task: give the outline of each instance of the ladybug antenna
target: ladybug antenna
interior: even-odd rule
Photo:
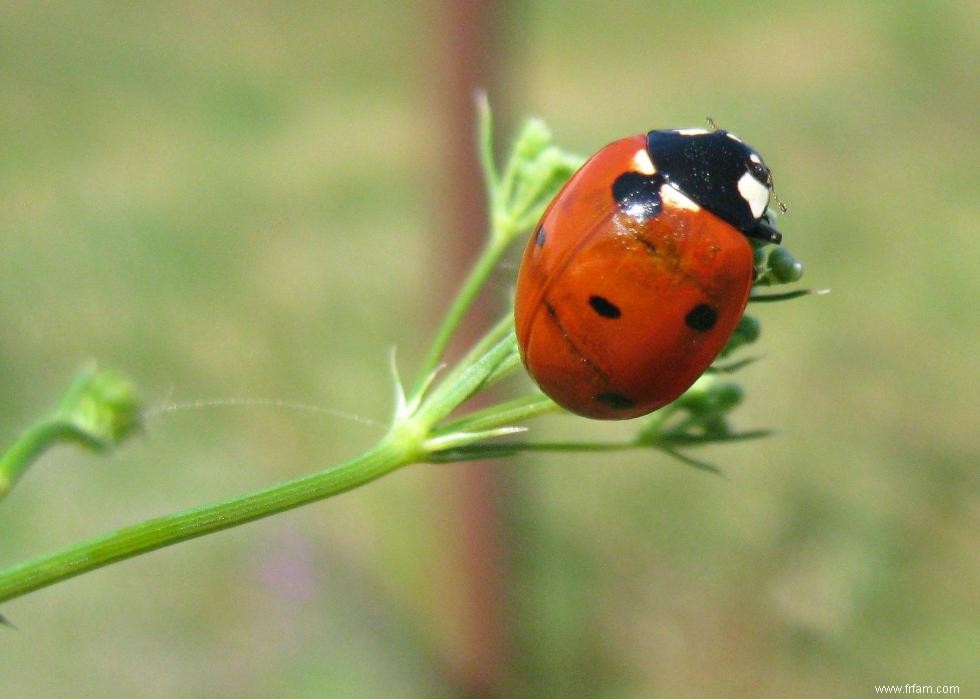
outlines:
[[[706,116],[705,119],[707,125],[712,131],[716,131],[720,130],[711,116]]]
[[[775,190],[772,176],[770,171],[768,178],[768,184],[771,195],[776,204],[781,214],[787,214],[788,208],[782,200],[778,196]]]

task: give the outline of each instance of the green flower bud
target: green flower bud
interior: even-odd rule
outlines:
[[[730,382],[710,381],[700,381],[677,400],[677,405],[700,419],[713,418],[728,412],[738,405],[744,399],[744,391],[738,384]]]
[[[802,277],[803,271],[803,263],[797,259],[785,248],[781,247],[777,247],[770,253],[768,258],[769,266],[776,281],[780,283],[792,283],[798,281]]]
[[[743,315],[725,347],[719,355],[720,358],[724,358],[743,346],[755,342],[759,337],[761,333],[761,326],[758,320],[752,316],[747,315]]]
[[[128,378],[113,370],[98,370],[94,368],[83,370],[75,380],[58,409],[57,416],[73,428],[75,437],[80,443],[95,449],[103,449],[116,445],[138,426],[140,405],[134,386]]]
[[[530,118],[525,121],[515,141],[514,150],[514,157],[518,160],[528,161],[536,159],[544,150],[553,144],[553,135],[543,120],[535,118]]]

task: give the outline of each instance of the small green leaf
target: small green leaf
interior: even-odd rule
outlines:
[[[454,432],[429,438],[422,445],[424,450],[432,454],[483,441],[489,439],[526,432],[528,428],[523,426],[503,426],[492,429],[472,432]]]
[[[800,289],[781,293],[761,294],[757,294],[753,293],[749,298],[749,302],[757,303],[778,302],[794,299],[810,295],[824,295],[830,293],[830,289]]]
[[[696,459],[673,449],[667,448],[661,448],[662,451],[685,464],[697,469],[721,476],[723,473],[718,467],[708,462]]]

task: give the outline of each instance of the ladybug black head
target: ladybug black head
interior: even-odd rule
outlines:
[[[778,243],[779,234],[766,223],[764,216],[770,199],[772,184],[771,174],[758,153],[735,135],[723,130],[684,129],[680,130],[654,130],[647,133],[647,149],[654,166],[665,182],[674,186],[696,203],[731,224],[750,237],[759,237]]]

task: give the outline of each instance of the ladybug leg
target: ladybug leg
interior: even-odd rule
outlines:
[[[762,219],[751,229],[744,232],[747,237],[777,244],[781,242],[782,238],[782,234],[766,220]]]

